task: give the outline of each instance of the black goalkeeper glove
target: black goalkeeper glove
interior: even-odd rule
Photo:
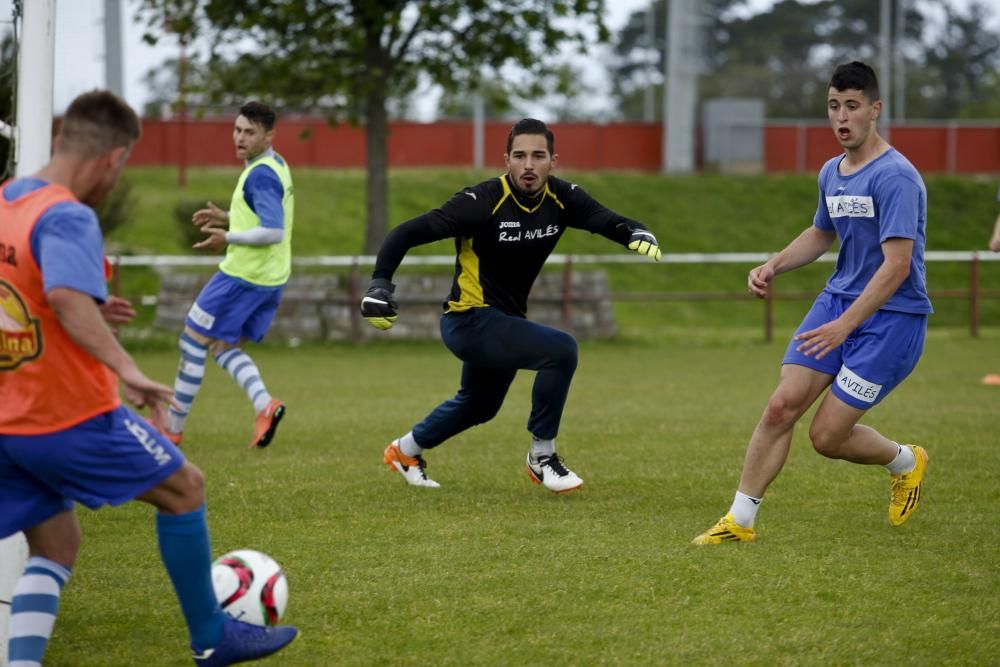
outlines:
[[[392,327],[397,317],[398,304],[393,297],[395,286],[387,279],[377,278],[372,280],[368,289],[361,302],[361,314],[375,329],[386,330]]]
[[[655,237],[650,231],[644,229],[640,229],[633,232],[630,237],[627,247],[641,255],[647,256],[659,262],[661,258],[661,252]]]

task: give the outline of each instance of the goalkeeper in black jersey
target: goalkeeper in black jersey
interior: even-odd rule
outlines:
[[[557,161],[553,133],[539,120],[525,118],[513,126],[508,138],[505,158],[507,173],[456,193],[444,206],[401,224],[387,235],[379,252],[371,284],[361,304],[362,315],[376,328],[389,329],[398,315],[391,279],[409,248],[446,238],[455,238],[456,272],[440,324],[443,343],[463,362],[460,387],[456,395],[438,406],[409,432],[391,443],[384,451],[384,462],[400,472],[409,484],[428,487],[440,486],[427,477],[423,452],[470,427],[489,421],[496,415],[519,368],[537,371],[532,393],[532,410],[527,424],[532,440],[526,467],[532,480],[555,492],[568,492],[580,487],[584,481],[564,465],[555,451],[555,439],[577,361],[577,343],[570,334],[526,319],[528,294],[539,272],[567,227],[600,234],[656,261],[661,255],[656,239],[642,224],[607,209],[577,185],[549,176]]]

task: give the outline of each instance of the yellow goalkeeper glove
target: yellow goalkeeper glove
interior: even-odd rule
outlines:
[[[627,245],[629,249],[638,253],[638,254],[647,256],[659,262],[661,258],[661,252],[655,237],[649,230],[641,229],[633,232]]]
[[[372,280],[368,289],[361,302],[361,314],[375,329],[386,330],[392,327],[397,318],[397,311],[398,305],[393,296],[394,286],[389,280],[377,278]]]

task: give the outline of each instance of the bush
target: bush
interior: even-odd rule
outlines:
[[[103,235],[107,237],[109,233],[116,229],[134,223],[137,200],[132,191],[132,185],[126,178],[122,178],[103,202],[94,209],[99,221],[99,225]]]

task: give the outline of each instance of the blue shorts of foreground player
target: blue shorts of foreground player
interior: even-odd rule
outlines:
[[[923,351],[928,315],[884,310],[878,310],[849,335],[844,343],[819,360],[795,350],[802,342],[793,338],[786,351],[783,363],[801,365],[835,377],[832,390],[843,402],[858,409],[867,410],[881,402],[915,367]],[[799,327],[795,335],[816,328],[839,317],[852,304],[853,300],[823,292],[819,296]]]
[[[74,500],[94,510],[105,505],[120,505],[154,488],[176,472],[184,462],[184,455],[144,419],[129,408],[122,406],[64,430],[45,435],[0,435],[0,538],[32,527],[73,507]]]
[[[237,344],[244,339],[259,343],[267,332],[277,312],[284,286],[259,286],[221,272],[215,273],[204,287],[189,311],[186,321],[188,327],[209,338]]]

